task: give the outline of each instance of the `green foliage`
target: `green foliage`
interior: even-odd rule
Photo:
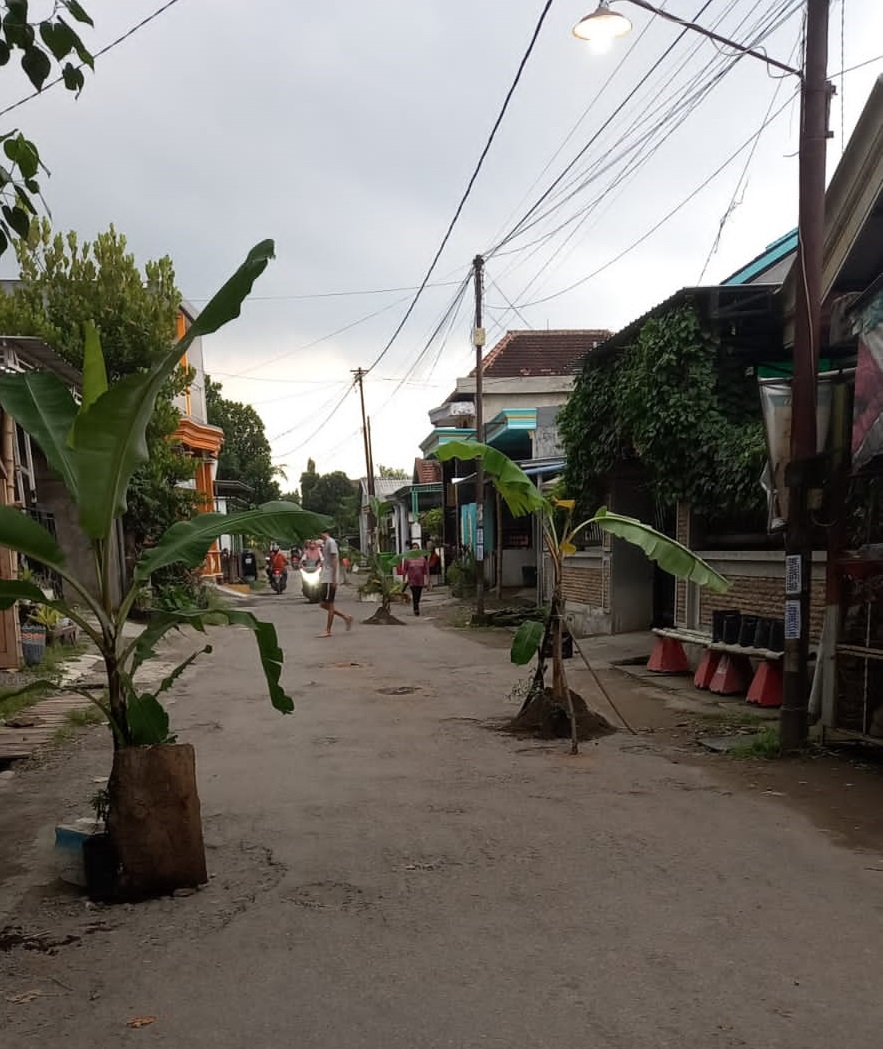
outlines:
[[[34,558],[55,570],[86,608],[74,607],[61,600],[47,600],[40,589],[27,579],[0,581],[0,607],[8,607],[17,600],[39,601],[68,615],[99,648],[107,675],[107,699],[88,696],[107,716],[118,746],[158,743],[168,740],[168,720],[158,698],[200,653],[192,655],[165,679],[156,693],[139,693],[134,681],[138,666],[156,654],[156,644],[171,630],[186,624],[200,631],[220,620],[249,628],[255,634],[271,701],[282,712],[293,711],[293,702],[280,686],[282,657],[274,627],[242,611],[185,607],[155,613],[145,631],[133,642],[124,637],[127,616],[142,592],[151,569],[193,565],[220,532],[248,528],[254,533],[293,536],[315,528],[316,518],[290,503],[279,503],[231,519],[213,513],[174,526],[139,563],[138,578],[120,602],[115,604],[109,584],[114,555],[111,539],[115,524],[124,511],[134,471],[148,456],[146,436],[155,402],[193,339],[211,332],[239,314],[241,303],[273,255],[272,241],[257,245],[231,280],[217,294],[179,342],[167,349],[146,368],[116,381],[103,390],[100,343],[90,345],[89,389],[70,426],[70,404],[60,395],[61,380],[46,384],[49,394],[44,403],[25,375],[0,376],[0,405],[42,445],[52,448],[64,467],[61,472],[92,543],[100,597],[94,597],[84,581],[72,575],[52,535],[27,516],[9,508],[0,508],[0,543]]]
[[[443,527],[444,511],[442,507],[436,507],[418,514],[423,536],[439,537],[442,535]]]
[[[477,568],[473,551],[467,550],[447,567],[446,578],[451,590],[452,595],[456,597],[465,597],[474,595],[477,579]]]
[[[771,759],[780,757],[782,752],[780,735],[777,727],[770,726],[753,735],[748,736],[742,741],[736,744],[727,752],[730,757],[738,759]]]
[[[41,337],[70,364],[91,376],[93,369],[86,361],[87,333],[99,327],[106,377],[113,382],[148,369],[174,345],[180,296],[169,257],[146,263],[142,274],[123,237],[112,226],[93,241],[81,243],[76,233],[54,234],[47,220],[34,223],[27,238],[15,242],[22,283],[10,294],[0,296],[0,325],[6,332]],[[193,478],[197,463],[169,441],[181,418],[172,399],[184,390],[190,377],[178,367],[164,382],[146,433],[148,457],[134,474],[127,496],[128,511],[124,519],[129,561],[177,520],[191,515],[197,503],[194,493],[179,484]],[[55,417],[65,400],[72,425],[75,406],[53,377],[34,372],[30,396]],[[53,448],[44,429],[35,435],[54,469],[70,484],[65,457],[66,438]],[[51,396],[60,403],[48,404]]]
[[[545,632],[545,623],[537,620],[527,620],[519,626],[513,638],[510,653],[510,660],[517,665],[525,665],[530,662],[538,650]]]
[[[404,585],[404,580],[396,575],[395,567],[408,557],[423,551],[412,551],[407,554],[397,554],[390,552],[374,552],[367,557],[367,576],[365,582],[359,587],[360,593],[367,595],[376,594],[380,596],[382,606],[384,610],[388,611],[393,598],[402,592]]]
[[[462,460],[482,460],[486,476],[493,481],[494,485],[514,516],[519,516],[544,509],[545,501],[535,485],[519,466],[503,453],[485,444],[475,441],[452,441],[440,447],[436,454],[438,459],[443,462],[454,458]]]
[[[18,57],[22,69],[36,91],[40,91],[55,69],[66,89],[79,94],[85,83],[83,67],[95,68],[93,58],[71,21],[92,26],[92,20],[77,0],[56,0],[48,15],[37,21],[29,21],[28,0],[5,0],[0,21],[0,66],[6,66],[13,57]],[[38,176],[42,166],[37,146],[16,129],[0,136],[5,160],[0,165],[0,256],[4,253],[13,237],[28,237],[36,214],[34,198],[42,196]]]
[[[252,406],[223,398],[221,383],[213,382],[207,375],[206,380],[207,422],[224,430],[224,444],[218,460],[218,479],[240,481],[250,486],[253,493],[249,503],[254,506],[280,499],[280,491],[275,468],[272,463],[270,444],[266,436],[263,420]]]
[[[595,360],[589,355],[567,405],[559,413],[559,427],[567,454],[566,487],[584,507],[597,505],[604,497],[604,479],[620,463],[637,461],[646,469],[648,484],[655,497],[666,506],[686,500],[698,511],[712,514],[763,506],[764,496],[759,483],[766,452],[755,381],[702,330],[694,309],[684,308],[646,322],[633,345],[617,356]]]
[[[405,469],[400,468],[390,467],[380,464],[378,467],[378,476],[382,479],[398,479],[409,480],[411,476]]]
[[[686,547],[636,519],[612,513],[601,507],[591,519],[591,523],[599,525],[602,529],[641,548],[647,557],[659,564],[662,569],[677,577],[702,585],[715,592],[724,592],[729,589],[729,582],[706,562],[694,554]]]
[[[353,481],[343,471],[336,471],[323,475],[316,472],[315,462],[309,458],[306,471],[300,477],[300,487],[304,509],[325,515],[333,520],[333,530],[338,536],[358,534],[358,519],[359,499],[357,482]]]

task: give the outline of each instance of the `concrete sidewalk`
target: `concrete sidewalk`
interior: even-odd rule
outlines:
[[[78,747],[15,777],[0,807],[0,1019],[4,1049],[35,1049],[63,1037],[69,1049],[110,1049],[135,1038],[160,1049],[234,1049],[296,1045],[300,1049],[547,1049],[550,1045],[599,1049],[831,1049],[878,1049],[883,1015],[878,973],[883,969],[883,922],[878,904],[881,860],[837,846],[774,795],[732,790],[647,736],[614,735],[572,759],[565,744],[518,739],[492,730],[518,703],[510,694],[525,670],[509,665],[508,653],[420,617],[397,627],[369,627],[361,622],[373,610],[343,593],[344,608],[358,613],[354,631],[319,641],[322,613],[291,594],[254,601],[276,623],[287,655],[284,679],[297,692],[295,717],[280,717],[265,698],[251,636],[243,630],[218,631],[215,657],[186,675],[171,707],[173,730],[196,745],[211,882],[190,898],[157,900],[131,908],[95,908],[59,889],[53,874],[50,828],[81,805],[109,765],[110,743],[97,729]]]

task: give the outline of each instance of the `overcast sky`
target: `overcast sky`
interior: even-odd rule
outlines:
[[[36,140],[52,175],[45,188],[55,227],[89,237],[115,223],[139,261],[170,254],[184,298],[199,306],[230,274],[255,242],[272,236],[278,251],[239,320],[205,342],[206,365],[228,396],[255,405],[293,488],[309,456],[320,470],[365,474],[358,402],[350,369],[371,367],[392,335],[441,242],[545,4],[540,0],[239,0],[179,0],[98,62],[79,100],[55,87],[4,118]],[[736,62],[711,43],[622,3],[635,28],[606,54],[597,55],[571,36],[572,25],[593,6],[590,0],[555,0],[479,178],[427,290],[404,330],[364,382],[377,462],[409,469],[430,426],[427,414],[470,369],[471,289],[440,338],[429,343],[478,252],[487,253],[486,323],[489,347],[509,328],[619,328],[682,286],[719,281],[796,224],[797,130],[796,79],[776,79],[754,58]],[[772,56],[797,63],[803,5],[797,0],[668,0],[667,9],[744,42],[794,11],[762,44]],[[883,53],[883,4],[878,0],[832,0],[829,71],[835,73]],[[883,61],[837,77],[829,156],[832,171]],[[96,25],[88,40],[95,51],[160,7],[160,0],[83,0]],[[497,248],[583,149],[529,228]],[[655,232],[651,229],[694,192],[747,141],[748,147]],[[8,66],[2,73],[6,105],[27,92]],[[751,137],[778,111],[753,148]],[[14,265],[4,258],[0,273],[13,277]]]

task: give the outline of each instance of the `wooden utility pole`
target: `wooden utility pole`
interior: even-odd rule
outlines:
[[[813,533],[810,493],[822,486],[812,475],[817,453],[816,410],[818,363],[822,329],[821,310],[825,206],[825,175],[830,89],[827,79],[827,51],[829,0],[807,0],[806,36],[801,95],[799,157],[799,213],[793,357],[791,451],[786,481],[789,486],[786,541],[785,646],[783,673],[783,703],[780,714],[781,745],[784,752],[796,751],[806,742],[808,731],[809,675],[808,671]]]
[[[359,368],[352,371],[359,389],[366,465],[366,483],[369,500],[375,497],[375,490],[369,426],[365,406],[363,380],[366,373],[363,369]],[[368,529],[368,553],[373,551],[375,544],[374,538],[376,525],[373,512],[369,504],[367,519]]]
[[[472,335],[476,356],[475,381],[475,423],[476,439],[481,443],[484,438],[482,354],[485,343],[485,332],[483,326],[483,278],[484,258],[477,254],[473,261],[473,267],[475,294],[475,315]],[[483,461],[480,457],[476,460],[477,466],[475,483],[476,493],[476,543],[475,548],[476,570],[476,616],[483,617],[485,610],[484,546],[484,470]]]

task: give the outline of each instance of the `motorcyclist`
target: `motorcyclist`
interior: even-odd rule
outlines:
[[[283,584],[281,589],[283,589],[287,583],[288,569],[286,557],[284,553],[275,543],[271,548],[269,570],[272,576],[278,574]]]

